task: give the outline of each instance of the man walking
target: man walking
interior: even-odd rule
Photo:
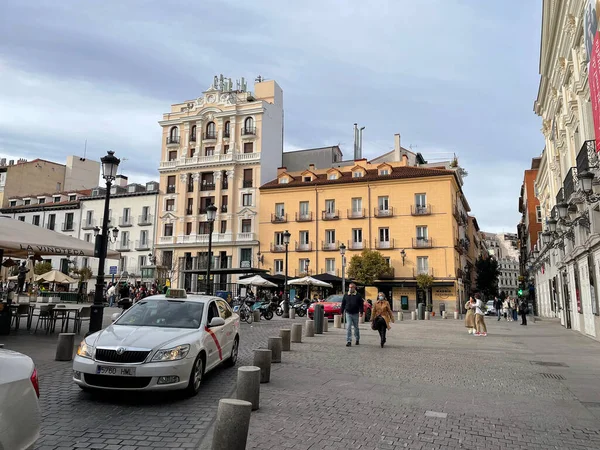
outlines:
[[[527,318],[528,306],[524,298],[519,301],[519,313],[521,316],[522,320],[521,325],[527,325]]]
[[[351,331],[354,326],[355,344],[359,345],[360,338],[359,325],[359,317],[362,317],[364,310],[364,302],[361,296],[357,293],[355,284],[351,283],[349,286],[349,292],[343,296],[341,308],[342,315],[345,315],[347,323],[347,347],[351,347],[352,335]]]
[[[497,297],[495,297],[494,302],[494,306],[496,310],[497,314],[497,320],[500,321],[502,317],[503,305],[503,304],[502,300]]]

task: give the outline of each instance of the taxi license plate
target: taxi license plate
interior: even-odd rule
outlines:
[[[104,366],[98,365],[96,370],[96,374],[104,375],[125,376],[136,376],[136,368],[117,367],[111,366]]]

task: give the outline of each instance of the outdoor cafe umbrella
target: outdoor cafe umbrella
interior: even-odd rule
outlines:
[[[306,277],[298,278],[287,282],[288,285],[298,285],[309,286],[324,287],[333,288],[332,284],[325,282],[309,276],[304,276]]]
[[[94,244],[62,234],[52,230],[30,224],[4,216],[0,216],[0,249],[4,250],[4,257],[26,258],[32,254],[37,255],[72,256],[83,256],[94,257]],[[112,259],[119,259],[120,253],[109,249],[107,252],[107,258]]]
[[[53,270],[43,274],[35,276],[35,281],[38,282],[42,281],[51,283],[66,284],[76,283],[76,280],[61,272],[57,270],[53,269]]]
[[[242,279],[238,280],[238,284],[244,285],[264,287],[277,287],[277,285],[265,279],[259,275],[256,275],[249,278]]]

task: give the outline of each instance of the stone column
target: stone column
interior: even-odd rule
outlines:
[[[215,154],[219,154],[219,156],[222,152],[223,133],[223,129],[224,123],[223,118],[217,118],[215,122],[216,122],[217,134],[217,141],[215,147]]]
[[[202,126],[203,126],[202,120],[201,119],[196,121],[196,136],[195,155],[200,157],[201,153],[201,148],[203,132]]]

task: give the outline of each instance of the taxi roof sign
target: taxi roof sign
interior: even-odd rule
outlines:
[[[187,298],[186,291],[183,289],[178,289],[172,288],[167,290],[166,297],[169,298]]]

